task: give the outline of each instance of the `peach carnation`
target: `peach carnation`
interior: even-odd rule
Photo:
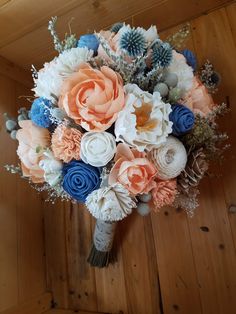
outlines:
[[[49,147],[50,139],[50,135],[48,130],[44,128],[41,128],[33,124],[31,120],[24,120],[19,122],[21,129],[18,130],[16,137],[19,142],[19,147],[18,145],[17,153],[21,161],[22,172],[25,177],[29,177],[34,183],[40,183],[44,182],[44,171],[39,167],[39,163],[43,156],[43,148]]]
[[[52,136],[52,149],[55,156],[57,158],[67,163],[71,161],[73,159],[79,160],[80,158],[80,146],[82,135],[82,133],[78,130],[74,128],[69,128],[62,124],[57,127]]]
[[[88,131],[103,131],[107,129],[116,121],[118,113],[124,108],[124,95],[123,84],[121,76],[107,66],[102,66],[101,70],[93,69],[89,64],[85,63],[79,67],[79,71],[73,74],[63,82],[62,93],[60,98],[59,105],[66,111],[67,115],[71,118],[78,124]]]
[[[146,154],[142,153],[130,148],[127,144],[120,143],[117,147],[117,152],[115,158],[115,164],[112,169],[109,176],[109,184],[113,184],[118,182],[124,186],[130,193],[134,195],[138,194],[147,193],[155,186],[154,178],[157,171],[153,164],[146,158]]]
[[[211,112],[214,106],[214,102],[212,97],[209,93],[206,87],[201,82],[198,78],[194,77],[193,84],[193,86],[186,95],[182,103],[196,114],[200,114],[204,116]]]
[[[168,205],[170,205],[174,202],[176,194],[177,194],[177,186],[176,179],[172,179],[174,180],[157,181],[156,184],[156,185],[152,191],[152,196],[153,202],[155,206],[154,211],[158,211],[161,207]]]

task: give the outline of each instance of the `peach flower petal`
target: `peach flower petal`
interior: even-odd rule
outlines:
[[[145,193],[147,193],[155,187],[154,177],[156,176],[157,171],[153,164],[146,158],[145,153],[140,153],[135,150],[131,150],[127,144],[120,143],[117,147],[117,152],[115,158],[115,164],[112,169],[109,176],[109,184],[113,184],[117,182],[121,183],[127,190],[134,195]]]
[[[122,110],[124,106],[124,93],[122,80],[119,74],[106,66],[101,67],[101,70],[94,69],[88,64],[84,63],[80,65],[78,72],[75,73],[64,82],[62,89],[62,93],[59,102],[59,106],[65,110],[69,117],[73,119],[78,124],[88,131],[103,131],[107,129],[116,121],[118,112]]]
[[[204,116],[211,112],[214,106],[215,105],[212,97],[205,86],[198,78],[194,77],[193,85],[192,89],[188,92],[182,102],[182,103],[196,114],[200,114]]]
[[[71,161],[73,159],[79,160],[80,158],[80,147],[82,135],[82,133],[78,130],[74,128],[69,128],[62,124],[57,127],[52,136],[52,150],[56,158],[62,160],[67,163]]]
[[[39,152],[36,152],[37,147],[42,149],[48,147],[50,142],[50,135],[48,130],[34,125],[31,120],[25,120],[19,122],[21,129],[18,130],[16,137],[19,142],[19,147],[18,145],[17,153],[21,161],[21,165],[22,171],[24,176],[30,178],[32,182],[36,183],[40,183],[44,182],[44,171],[39,167],[39,163],[42,158],[43,154],[43,150]]]
[[[158,211],[161,207],[168,205],[170,205],[174,202],[176,194],[177,194],[177,186],[176,179],[171,179],[173,180],[166,180],[162,181],[160,180],[156,182],[156,186],[155,187],[152,191],[152,199],[155,206],[153,209],[154,211]]]

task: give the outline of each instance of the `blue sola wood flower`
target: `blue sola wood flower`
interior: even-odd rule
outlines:
[[[197,60],[195,55],[192,51],[188,49],[185,49],[180,52],[185,56],[183,57],[185,57],[188,64],[188,65],[192,67],[195,72],[197,69]]]
[[[30,115],[32,122],[36,125],[40,127],[47,128],[51,126],[52,124],[52,122],[50,118],[50,110],[49,110],[52,106],[52,102],[44,98],[40,97],[40,98],[35,99],[31,106]]]
[[[172,111],[169,116],[170,121],[174,122],[173,123],[172,130],[173,135],[178,136],[180,136],[190,131],[193,127],[195,120],[194,114],[191,110],[184,106],[179,104],[176,104],[172,105]]]
[[[97,35],[91,34],[84,34],[86,35],[82,35],[78,41],[77,46],[77,47],[81,48],[85,48],[86,46],[89,50],[93,50],[94,52],[94,54],[96,54],[99,46],[99,42],[96,36]]]
[[[85,202],[88,195],[92,192],[100,187],[101,181],[101,168],[98,168],[85,163],[82,161],[72,160],[72,161],[64,165],[63,170],[63,180],[62,184],[63,188],[71,197],[80,202]]]
[[[134,28],[132,29],[127,28],[127,30],[121,35],[120,42],[120,46],[121,50],[123,50],[131,57],[136,57],[143,54],[144,51],[146,47],[146,42],[144,36],[140,30]]]

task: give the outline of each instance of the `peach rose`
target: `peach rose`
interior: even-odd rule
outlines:
[[[108,30],[109,31],[102,31],[104,30],[100,31],[100,35],[106,40],[111,49],[114,53],[119,53],[119,41],[120,37],[119,33],[114,33]],[[98,50],[98,56],[110,62],[113,62],[104,50],[101,44],[100,43]]]
[[[29,178],[35,183],[39,183],[44,182],[44,171],[39,167],[39,163],[43,156],[43,148],[48,147],[50,143],[50,134],[48,130],[34,125],[31,120],[24,120],[19,122],[21,129],[18,130],[16,137],[19,142],[19,147],[18,145],[17,153],[21,161],[22,171],[24,176]],[[40,150],[37,153],[37,147]]]
[[[52,136],[52,150],[56,158],[62,160],[67,163],[71,161],[73,159],[79,160],[80,158],[80,146],[82,135],[82,133],[78,130],[74,128],[69,128],[62,124],[57,127]]]
[[[211,111],[214,106],[214,102],[206,87],[201,82],[198,78],[194,77],[193,82],[193,86],[186,95],[182,102],[183,104],[184,105],[194,112],[194,113],[203,115],[204,116],[211,112]]]
[[[62,94],[60,98],[59,105],[61,107],[66,111],[67,115],[71,118],[78,124],[88,131],[92,130],[95,131],[103,131],[107,129],[116,121],[118,113],[124,108],[124,96],[123,83],[120,75],[108,67],[106,66],[101,67],[101,70],[93,69],[88,63],[83,63],[79,68],[78,72],[72,74],[69,78],[64,81],[62,89]]]
[[[155,206],[154,211],[158,211],[161,207],[168,205],[170,205],[174,202],[176,194],[177,194],[177,186],[176,179],[171,179],[173,180],[166,180],[162,181],[160,180],[156,182],[156,185],[152,191],[152,199]]]
[[[155,187],[155,183],[153,179],[156,175],[157,171],[153,164],[147,159],[145,153],[141,153],[133,149],[130,149],[127,144],[120,143],[117,147],[117,152],[115,158],[115,164],[110,173],[109,178],[109,184],[113,184],[118,182],[124,186],[128,191],[134,195],[139,194],[148,193],[151,189]]]

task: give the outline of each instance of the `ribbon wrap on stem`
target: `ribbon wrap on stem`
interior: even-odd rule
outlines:
[[[106,267],[111,263],[115,261],[115,257],[114,257],[112,248],[117,222],[114,222],[98,220],[96,222],[93,238],[93,243],[91,251],[87,261],[91,266],[102,267]]]

